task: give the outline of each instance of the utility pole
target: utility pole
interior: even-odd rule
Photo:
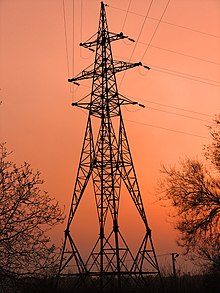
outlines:
[[[110,288],[114,292],[127,287],[132,288],[141,286],[153,278],[152,276],[161,276],[154,248],[150,229],[147,220],[136,175],[121,110],[124,105],[135,105],[143,106],[119,94],[116,79],[117,73],[139,66],[143,66],[142,63],[133,63],[113,60],[111,43],[118,40],[129,38],[122,33],[116,34],[109,32],[104,4],[102,1],[97,35],[79,45],[95,52],[95,59],[93,64],[68,81],[78,85],[81,80],[92,78],[92,88],[90,94],[83,99],[71,105],[88,110],[88,117],[72,200],[64,237],[64,241],[59,270],[59,276],[60,281],[72,278],[76,281],[74,286],[84,286],[89,283],[97,291],[104,292]],[[97,240],[89,255],[87,261],[83,259],[74,241],[74,232],[72,228],[75,216],[87,186],[90,179],[93,185],[98,218],[99,232]],[[134,256],[119,228],[119,207],[122,185],[124,185],[138,212],[145,231],[143,240]],[[109,225],[105,224],[110,220],[113,228],[109,230]],[[98,124],[98,132],[94,132],[97,124]],[[148,66],[144,66],[148,71]]]
[[[173,273],[173,277],[176,282],[176,258],[180,255],[177,253],[171,253],[172,261]]]

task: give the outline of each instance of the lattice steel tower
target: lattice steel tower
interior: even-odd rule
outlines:
[[[128,284],[132,287],[140,284],[160,274],[155,252],[151,236],[151,231],[148,224],[134,167],[121,112],[121,106],[131,104],[138,104],[118,94],[116,73],[138,66],[142,66],[142,63],[132,63],[113,60],[111,42],[126,38],[122,33],[116,34],[109,32],[106,17],[105,6],[102,1],[98,30],[96,36],[79,45],[96,52],[94,64],[83,70],[79,75],[67,81],[76,83],[81,80],[92,78],[92,88],[89,102],[82,100],[72,105],[88,110],[88,118],[76,180],[66,229],[59,271],[59,279],[66,279],[62,276],[74,277],[79,285],[91,282],[94,286],[98,285],[102,293],[108,288],[118,289]],[[89,180],[92,180],[98,216],[99,228],[98,238],[87,260],[83,259],[76,245],[71,232],[71,226]],[[132,199],[146,230],[142,243],[134,256],[119,229],[119,203],[122,184],[124,185]],[[106,224],[107,215],[111,215],[112,227],[110,231]],[[94,135],[93,123],[99,124],[98,133]]]

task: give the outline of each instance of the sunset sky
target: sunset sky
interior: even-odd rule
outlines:
[[[109,31],[116,33],[122,32],[138,42],[134,43],[124,40],[113,43],[112,48],[115,59],[142,63],[152,68],[148,71],[143,68],[135,68],[116,76],[120,93],[146,106],[144,109],[137,106],[124,106],[122,110],[135,167],[149,223],[153,233],[153,240],[158,255],[168,254],[172,252],[181,252],[176,243],[177,234],[168,216],[170,208],[159,202],[156,193],[157,183],[161,176],[160,171],[161,165],[178,164],[179,159],[184,157],[201,158],[204,144],[210,144],[208,125],[212,125],[213,116],[220,113],[220,0],[105,0]],[[29,162],[35,170],[40,170],[45,181],[44,187],[52,197],[57,199],[68,214],[88,113],[71,106],[72,102],[80,99],[90,92],[91,81],[82,81],[79,87],[71,85],[66,81],[94,62],[94,53],[78,46],[80,42],[85,41],[97,32],[100,7],[100,0],[0,0],[0,102],[0,141],[6,141],[9,149],[14,151],[13,158],[16,163]],[[82,206],[76,219],[79,223],[76,233],[84,251],[97,236],[97,219],[95,213],[89,216],[91,205],[95,205],[93,196],[87,200],[86,194],[82,201]],[[122,200],[121,211],[121,225],[131,246],[135,247],[136,233],[143,228],[128,194]],[[52,236],[54,241],[60,245],[63,235],[64,225],[56,230]],[[133,219],[138,222],[135,231],[130,229]]]

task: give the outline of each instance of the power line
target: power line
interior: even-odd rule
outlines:
[[[65,43],[66,57],[67,66],[67,70],[68,78],[70,73],[69,70],[70,72],[69,67],[69,61],[68,46],[67,31],[66,16],[65,1],[66,0],[63,0],[63,12],[64,28]]]
[[[83,6],[84,8],[83,4],[83,0],[81,0],[80,7],[80,43],[84,42],[83,41],[82,39],[83,37]],[[80,46],[80,57],[83,59],[90,59],[90,57],[91,57],[93,53],[91,51],[91,54],[87,57],[83,56],[83,48],[84,47]]]
[[[146,21],[151,8],[154,0],[151,0],[151,1],[146,14],[144,20],[143,24],[142,25],[141,29],[137,38],[137,43],[138,41],[139,39],[143,30],[144,26]],[[130,60],[132,59],[133,55],[137,45],[137,44],[136,42],[133,49],[133,50],[130,56]]]
[[[162,254],[156,256],[158,257],[167,256],[169,255],[169,256],[173,254],[171,253],[166,253]]]
[[[183,78],[188,79],[210,85],[219,87],[218,83],[220,83],[220,82],[215,80],[203,78],[198,76],[188,74],[177,71],[172,70],[152,65],[154,71],[156,71],[172,75]],[[136,48],[137,44],[142,42],[137,41],[139,40],[139,39],[145,24],[147,18],[151,7],[153,2],[153,0],[152,0],[149,7],[143,23],[135,45],[129,59],[130,62]],[[220,64],[214,62],[191,56],[188,55],[183,53],[179,53],[175,52],[176,54],[180,54],[186,56],[200,60],[220,65]],[[169,1],[168,1],[163,13],[161,17],[154,33],[151,39],[151,42],[155,34],[160,22],[162,22],[162,18],[166,10],[169,3]],[[149,46],[172,52],[174,53],[174,51],[151,45],[150,42],[146,45],[148,46],[142,58],[142,60]],[[84,0],[81,0],[81,35],[82,33],[82,1]],[[119,86],[121,85],[125,76],[125,71],[123,75]],[[129,9],[131,2],[131,0],[130,0],[128,8],[125,12],[130,12]],[[66,49],[67,47],[67,36],[66,38]],[[69,59],[68,55],[68,51],[67,54],[67,59]],[[66,34],[66,28],[65,30],[65,36]],[[63,4],[64,2],[64,0],[63,0]],[[144,44],[146,43],[141,43]]]
[[[218,81],[210,79],[205,78],[198,76],[185,73],[174,70],[169,69],[165,68],[152,65],[148,65],[151,66],[154,68],[158,68],[164,70],[170,71],[171,72],[180,74],[188,76],[193,78],[197,78],[202,80],[211,82],[218,83],[220,84],[220,81]]]
[[[220,82],[214,80],[208,79],[207,79],[193,75],[186,74],[181,72],[168,69],[152,65],[148,65],[150,66],[152,70],[168,74],[183,78],[188,79],[202,83],[207,84],[214,86],[220,87],[220,83]],[[217,84],[218,82],[219,84]]]
[[[182,117],[191,119],[205,122],[210,123],[210,121],[203,119],[190,116],[174,112],[172,112],[165,110],[160,109],[148,106],[145,108],[152,110],[159,111],[165,113],[171,114],[173,115],[180,116]],[[125,107],[128,112],[136,112],[141,110],[141,108],[136,108],[138,109],[131,111],[133,110],[130,110],[126,107]]]
[[[141,59],[141,61],[143,60],[146,54],[149,47],[150,46],[153,39],[155,35],[162,20],[163,16],[164,16],[167,9],[169,5],[170,1],[171,0],[168,0],[168,1],[161,16],[159,20],[152,36],[148,44],[146,49],[145,50],[143,55]]]
[[[64,29],[65,46],[66,59],[67,67],[67,76],[69,79],[70,75],[70,61],[68,49],[68,43],[67,32],[67,28],[66,13],[65,0],[63,0],[63,13]],[[69,84],[69,90],[71,94],[72,92],[72,98],[73,100],[74,92],[74,87],[73,89],[72,84]],[[74,53],[74,44],[73,46],[73,55]],[[74,29],[74,23],[73,25],[73,31]],[[73,10],[74,12],[74,7]],[[74,61],[74,56],[73,59]],[[74,36],[73,37],[74,39]]]
[[[220,38],[220,36],[208,33],[202,32],[204,31],[197,30],[187,27],[180,25],[174,24],[170,22],[164,21],[162,21],[163,23],[174,26],[189,30],[194,32],[209,36],[211,37]],[[149,19],[158,20],[155,18],[149,17]]]
[[[210,121],[199,118],[189,116],[173,112],[172,112],[165,110],[155,108],[147,106],[147,109],[149,109],[158,111],[166,113],[171,114],[178,116],[179,116],[191,119],[201,121],[210,123]]]
[[[190,55],[180,52],[174,51],[175,50],[166,49],[162,47],[149,44],[142,42],[137,42],[140,44],[145,45],[149,45],[149,47],[160,49],[166,51],[180,55],[181,55],[195,59],[205,62],[212,63],[210,64],[220,65],[220,63],[219,63],[209,60],[197,57]]]
[[[80,43],[82,43],[83,27],[83,0],[81,0],[80,11]],[[83,55],[82,50],[83,52],[83,48],[84,47],[80,46],[80,57],[83,59],[88,59],[90,58],[85,58]]]
[[[63,13],[64,29],[65,47],[66,58],[67,68],[67,75],[69,79],[71,73],[74,77],[75,58],[74,60],[75,54],[74,48],[75,38],[75,27],[74,23],[75,5],[74,0],[72,0],[72,72],[70,72],[71,62],[70,64],[69,46],[67,32],[67,26],[66,9],[65,0],[63,0]],[[69,86],[70,93],[72,94],[72,100],[74,100],[75,91],[72,83],[70,83]]]
[[[200,115],[213,118],[213,116],[205,113],[200,112],[187,109],[179,107],[166,104],[156,102],[140,98],[134,98],[136,99],[134,100],[144,101],[148,103],[159,105],[161,106],[170,108],[186,112],[191,113],[198,115]],[[84,84],[81,84],[79,85],[87,88],[90,88],[90,86]],[[134,97],[130,96],[126,96],[133,101]],[[204,120],[204,121],[209,122],[209,121]]]
[[[122,28],[122,32],[123,30],[124,29],[127,18],[130,7],[132,0],[130,0],[130,1],[128,5],[128,6],[125,17],[124,22]]]
[[[163,73],[165,69],[167,71],[164,73],[171,72],[172,72],[173,75],[181,76],[186,78],[188,75],[192,80],[199,81],[205,83],[208,81],[208,84],[215,85],[217,84],[212,84],[215,83],[219,83],[219,82],[214,80],[208,79],[193,75],[187,74],[177,71],[171,70],[164,68],[153,66],[154,67],[153,69],[157,71],[161,71],[161,69]],[[145,56],[148,49],[156,33],[158,28],[167,9],[169,5],[170,1],[171,0],[169,0],[166,5],[162,14],[157,25],[153,34],[141,59],[142,61]],[[137,39],[137,41],[134,47],[130,57],[129,60],[130,61],[133,55],[137,45],[139,39],[143,29],[145,22],[146,21],[144,21]],[[152,4],[152,1],[149,8],[148,7],[148,12],[146,16],[145,15],[145,20],[146,20],[150,9]],[[121,85],[124,79],[125,75],[125,72],[120,82],[120,86]],[[220,86],[220,85],[218,85],[216,86]],[[211,81],[212,83],[210,83]]]
[[[138,41],[140,37],[144,27],[146,21],[151,8],[154,0],[151,0],[150,4],[147,10],[147,12],[145,16],[144,21],[143,21],[141,29],[137,38],[137,42]],[[134,52],[137,46],[137,44],[136,42],[133,48],[132,52],[130,56],[129,61],[132,59]],[[120,87],[125,77],[126,71],[125,71],[120,82],[119,87]]]
[[[161,23],[163,23],[178,27],[192,31],[198,33],[212,37],[219,38],[220,38],[220,36],[208,33],[198,30],[193,29],[185,26],[180,25],[165,21],[161,21]],[[119,10],[126,12],[127,11],[121,8],[116,7],[109,5],[109,7],[114,9]],[[146,17],[142,14],[137,13],[130,11],[128,12],[131,14],[136,15],[142,17]],[[159,21],[159,19],[151,17],[148,17],[148,19],[155,20],[155,21]]]
[[[80,12],[81,16],[80,23],[80,43],[82,43],[82,33],[83,19],[83,0],[81,0]]]
[[[184,78],[186,78],[191,79],[196,81],[213,85],[218,86],[220,86],[220,81],[218,81],[211,79],[204,78],[200,76],[189,74],[174,70],[165,68],[163,67],[155,66],[151,64],[148,64],[151,70],[160,71],[164,73],[166,73],[178,76]],[[122,58],[124,59],[126,60],[130,60],[130,61],[134,62],[136,61],[126,58]],[[119,58],[121,58],[123,57],[116,56]],[[218,84],[213,84],[216,83]],[[211,82],[213,83],[210,83]]]
[[[205,84],[211,85],[214,86],[220,87],[220,82],[215,80],[203,78],[198,76],[187,74],[182,72],[176,71],[169,69],[156,66],[149,64],[147,65],[152,68],[151,69],[151,70],[160,72],[175,76],[182,78],[183,78],[191,80]],[[128,58],[124,58],[122,59],[129,60]],[[121,58],[123,57],[116,56],[116,57]],[[135,62],[134,59],[133,62]],[[131,59],[130,61],[132,61]],[[122,81],[121,82],[122,84]]]
[[[176,71],[171,70],[164,68],[153,66],[153,70],[155,71],[159,71],[160,72],[174,75],[178,77],[184,78],[203,83],[216,86],[220,86],[219,85],[203,81],[205,80],[212,81],[210,82],[220,83],[217,81],[208,79],[204,79],[204,78],[192,75],[190,75]],[[217,64],[219,65],[219,64],[214,62],[191,56],[189,56],[189,57],[198,59],[204,61]],[[151,45],[149,46],[153,47],[158,48],[165,50],[170,51],[174,53],[174,51]],[[129,5],[127,11],[130,12],[129,9],[130,5],[132,0],[130,0]],[[175,53],[187,56],[186,54],[180,53],[175,52]],[[82,1],[84,0],[81,0],[81,15],[82,13]],[[138,39],[139,39],[142,32],[142,30],[141,30],[139,34]],[[153,0],[152,0],[150,4],[151,7],[152,4]],[[142,29],[143,29],[145,21],[142,26]],[[150,7],[148,9],[148,13],[149,13]],[[167,7],[169,3],[169,1],[168,0]],[[141,42],[136,41],[138,42],[135,43],[141,43]],[[190,78],[188,77],[187,76],[187,75],[191,77]],[[197,78],[201,79],[199,80],[195,78]],[[184,111],[188,111],[183,109],[182,109]],[[130,58],[131,59],[133,52]],[[172,108],[176,108],[178,107],[174,107]],[[201,115],[205,115],[207,114],[203,114]],[[212,115],[208,115],[206,116],[210,116]],[[165,12],[164,10],[163,15]],[[150,44],[146,44],[147,46],[148,45]],[[141,44],[144,44],[146,43],[143,43]],[[147,19],[147,14],[146,17]],[[82,21],[82,16],[81,19]],[[195,111],[190,111],[193,112]],[[126,11],[125,9],[124,11]],[[141,16],[143,16],[142,14]],[[149,16],[148,18],[150,18]],[[156,18],[155,20],[157,20]],[[161,22],[163,22],[162,20]],[[193,76],[194,78],[192,78]],[[172,107],[171,105],[170,107]],[[180,109],[179,107],[178,109]],[[82,29],[81,30],[82,32]]]
[[[178,107],[165,104],[151,101],[143,99],[136,98],[137,100],[146,101],[146,102],[162,106],[175,109],[187,112],[196,114],[205,116],[210,117],[214,117],[211,115],[207,114],[191,110],[189,110],[182,108]],[[132,97],[128,97],[131,98],[132,100]]]
[[[75,52],[74,48],[75,44],[75,27],[74,23],[75,17],[74,18],[75,14],[75,2],[76,1],[72,0],[72,16],[73,14],[72,23],[72,48],[73,46],[72,51],[72,55],[73,53],[72,60],[72,76],[76,75],[75,74],[74,68],[75,66]],[[72,100],[73,102],[75,98],[75,94],[74,85],[73,87],[71,83],[72,89],[71,87],[72,93]]]
[[[129,122],[135,123],[138,124],[147,126],[160,129],[168,131],[182,134],[195,137],[206,139],[210,139],[207,137],[201,136],[199,135],[186,132],[181,131],[168,128],[158,126],[150,124],[149,124],[142,122],[135,121],[127,119],[123,119]]]

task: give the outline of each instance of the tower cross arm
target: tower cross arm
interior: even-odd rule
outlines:
[[[72,78],[70,78],[69,77],[68,82],[72,82],[76,84],[79,84],[76,81],[92,78],[93,78],[94,73],[94,69],[92,67],[92,69],[90,68],[94,65],[93,64],[91,65],[85,69],[80,73],[76,76]]]
[[[92,69],[93,64],[92,64],[76,76],[68,79],[68,82],[72,82],[78,85],[77,81],[83,80],[85,79],[89,79],[94,77],[94,75],[99,75],[100,73],[96,70],[93,67]],[[145,68],[149,70],[150,69],[149,67],[142,64],[141,62],[133,63],[122,61],[120,61],[114,60],[112,64],[113,64],[114,69],[114,73],[116,73],[132,68],[139,66],[143,66]],[[111,65],[108,69],[112,70]]]
[[[102,36],[100,36],[97,32],[97,37],[96,39],[92,41],[88,40],[86,42],[80,43],[80,46],[88,49],[94,52],[96,50],[92,49],[92,47],[96,47],[98,43],[101,43],[102,41]],[[122,39],[127,39],[132,42],[134,42],[135,41],[127,36],[125,36],[122,32],[115,34],[117,33],[112,33],[110,32],[106,35],[108,35],[108,42],[111,42],[116,41]]]
[[[121,94],[118,96],[120,96],[119,100],[121,105],[129,105],[127,104],[133,105],[137,105],[143,108],[145,108],[145,105],[139,103],[135,101],[133,101],[130,99],[126,97]]]
[[[121,61],[114,60],[113,62],[114,68],[115,73],[116,73],[129,69],[139,66],[143,66],[145,68],[149,70],[150,69],[149,67],[142,64],[142,62],[133,63]]]
[[[133,42],[134,42],[134,40],[130,38],[127,36],[126,36],[121,32],[117,34],[113,33],[109,33],[109,40],[110,42],[115,41],[122,39],[127,39]]]

